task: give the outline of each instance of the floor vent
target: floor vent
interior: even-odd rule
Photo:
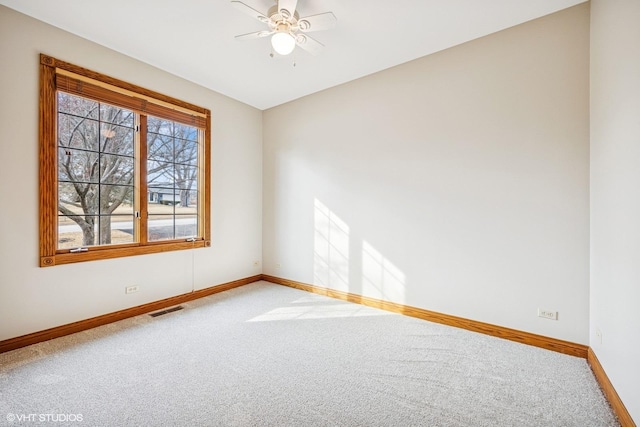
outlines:
[[[177,306],[168,309],[153,313],[149,314],[152,317],[156,317],[170,313],[181,310],[184,308],[181,306]]]

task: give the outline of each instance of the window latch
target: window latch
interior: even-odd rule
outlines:
[[[186,242],[195,242],[196,240],[196,238],[195,237],[191,237],[191,238],[186,239]]]
[[[86,247],[78,247],[80,248],[75,248],[70,250],[70,254],[71,253],[88,252],[88,248]]]

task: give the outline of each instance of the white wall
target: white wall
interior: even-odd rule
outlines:
[[[584,4],[265,111],[263,119],[264,151],[264,273],[586,344],[588,340],[589,299],[589,80],[589,5]],[[560,311],[558,322],[537,318],[537,307]]]
[[[635,422],[640,422],[640,154],[640,2],[636,0],[592,0],[591,21],[591,301],[590,344]],[[602,340],[595,333],[601,331]]]
[[[202,288],[261,273],[261,268],[253,265],[254,260],[261,261],[262,191],[262,113],[258,110],[161,71],[145,64],[0,6],[0,196],[0,340],[6,339],[134,306]],[[38,106],[39,56],[40,52],[208,108],[212,111],[212,247],[194,250],[42,268],[38,268]],[[125,296],[124,287],[133,284],[141,286],[138,293]]]

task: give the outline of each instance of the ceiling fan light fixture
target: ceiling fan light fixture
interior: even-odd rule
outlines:
[[[296,44],[295,38],[290,34],[286,32],[276,32],[271,39],[271,43],[273,48],[278,54],[283,55],[287,55],[291,53],[294,49]]]
[[[274,57],[274,53],[284,56],[291,54],[297,46],[312,55],[317,55],[324,48],[323,44],[306,34],[308,32],[326,30],[336,26],[337,19],[332,12],[327,12],[301,17],[296,9],[298,0],[261,0],[262,3],[271,3],[272,5],[266,13],[257,10],[239,0],[231,0],[232,5],[253,18],[267,24],[269,30],[256,31],[251,33],[235,36],[235,40],[250,40],[271,36],[272,51],[270,56]]]

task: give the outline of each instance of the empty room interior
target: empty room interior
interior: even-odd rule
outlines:
[[[640,420],[640,8],[639,0],[411,1],[264,0],[106,3],[0,0],[0,144],[4,158],[0,170],[0,423],[41,420],[98,425],[633,425]],[[80,109],[92,102],[96,107],[96,151],[71,136],[65,146],[63,123],[79,123]],[[125,402],[171,383],[180,405],[151,400],[136,404],[157,408],[156,418],[137,419]],[[562,387],[588,372],[589,393]],[[91,173],[77,179],[78,158],[96,160]],[[131,112],[128,126],[103,118],[115,110]],[[129,148],[105,149],[122,131],[131,137]],[[109,166],[131,163],[131,171],[107,178]],[[604,418],[585,413],[602,397]],[[164,124],[173,129],[171,150],[164,151]],[[293,52],[280,52],[275,36],[289,39]],[[180,160],[179,142],[196,150],[188,160]],[[111,377],[94,374],[91,360],[110,369]],[[184,409],[213,411],[188,421]],[[188,189],[179,176],[183,169],[192,174]],[[148,339],[149,356],[133,348]],[[472,369],[457,364],[477,356]],[[175,378],[157,374],[168,365]],[[200,381],[181,389],[184,377]],[[119,366],[130,373],[117,381]]]

